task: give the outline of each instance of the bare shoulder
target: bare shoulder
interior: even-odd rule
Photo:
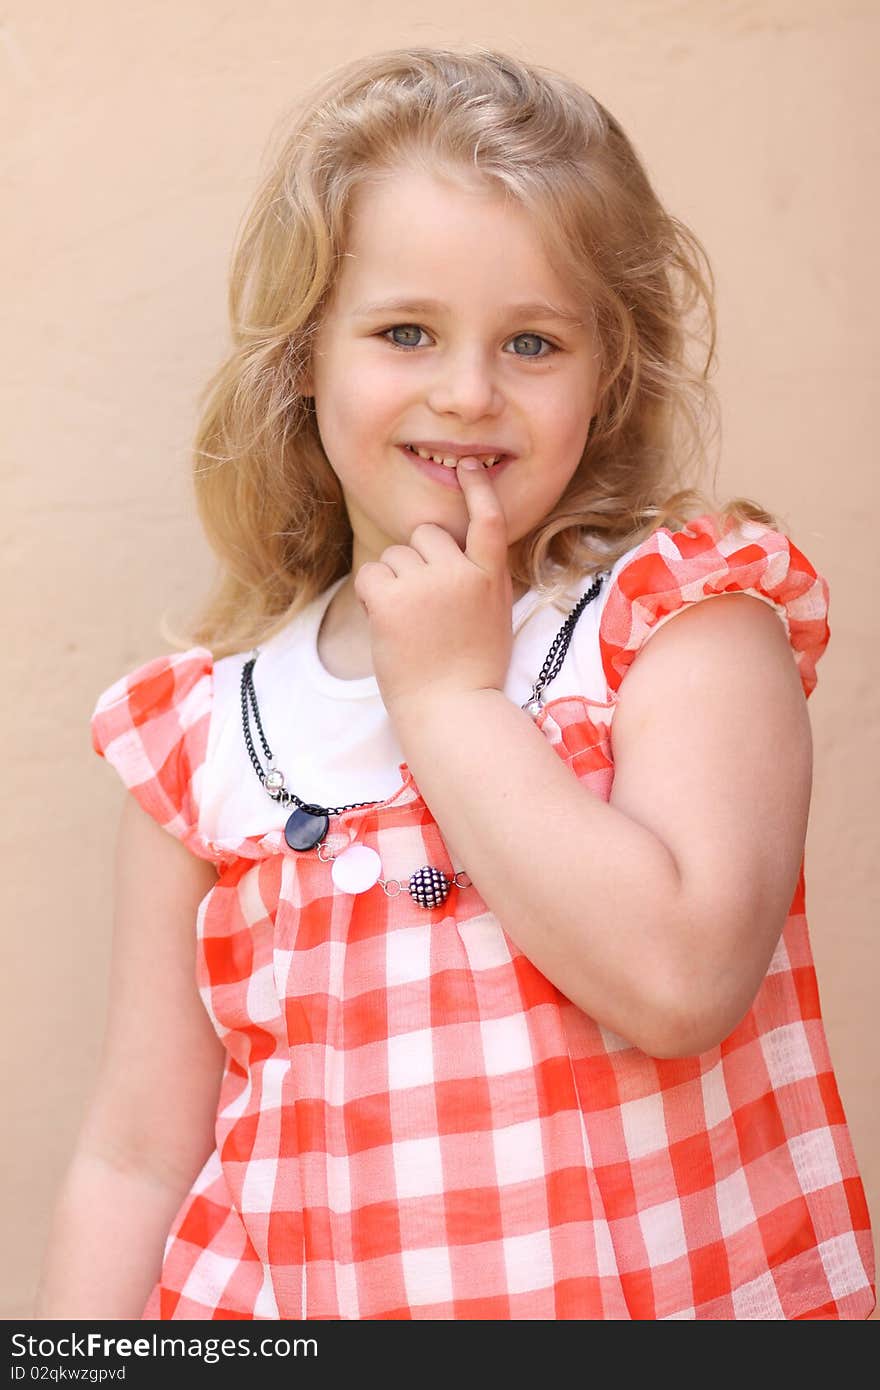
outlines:
[[[752,594],[732,593],[697,602],[677,614],[645,641],[621,684],[612,727],[614,776],[610,802],[664,841],[678,866],[693,944],[700,954],[693,984],[707,1000],[716,1024],[708,1032],[724,1038],[750,1006],[782,930],[798,880],[806,836],[812,781],[812,737],[805,697],[787,634],[777,612]]]

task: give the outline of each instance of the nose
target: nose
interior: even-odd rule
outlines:
[[[428,392],[428,404],[437,415],[453,414],[465,419],[478,419],[496,414],[502,405],[502,397],[492,366],[484,352],[477,346],[470,348],[466,346],[457,351],[450,351],[439,361]]]

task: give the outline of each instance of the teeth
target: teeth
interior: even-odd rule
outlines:
[[[407,445],[409,449],[423,459],[441,464],[448,468],[455,469],[457,465],[458,459],[453,457],[443,457],[434,455],[423,449],[412,445]],[[492,467],[498,460],[502,456],[498,455],[491,455],[482,457],[483,467]]]

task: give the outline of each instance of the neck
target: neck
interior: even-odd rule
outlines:
[[[353,578],[351,573],[340,586],[324,613],[317,639],[319,659],[332,676],[348,680],[358,679],[373,674],[371,642],[367,615],[355,593]],[[513,582],[513,602],[527,591],[525,585]]]
[[[352,571],[347,577],[335,594],[327,611],[327,617],[332,609],[335,619],[349,621],[355,623],[366,622],[366,614],[354,590],[354,574]],[[516,603],[528,590],[528,586],[521,581],[513,580],[512,603]]]

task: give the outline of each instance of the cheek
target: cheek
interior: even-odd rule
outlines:
[[[560,462],[571,462],[572,468],[583,451],[589,429],[589,422],[592,411],[592,396],[570,392],[565,399],[557,402],[557,409],[550,413],[546,420],[554,458]]]
[[[337,394],[334,409],[339,429],[350,440],[357,440],[361,447],[380,447],[395,437],[395,428],[401,412],[400,393],[390,388],[388,380],[379,374],[373,373],[360,378],[349,378],[345,384],[345,389]]]
[[[357,461],[373,434],[375,403],[367,392],[360,391],[352,381],[352,388],[341,391],[336,389],[316,399],[317,422],[324,448],[338,472],[349,474],[357,471]]]
[[[563,437],[558,433],[539,450],[527,470],[519,474],[510,469],[502,480],[501,494],[508,523],[510,541],[519,540],[543,521],[556,504],[568,485],[580,459],[579,437],[567,429]]]

